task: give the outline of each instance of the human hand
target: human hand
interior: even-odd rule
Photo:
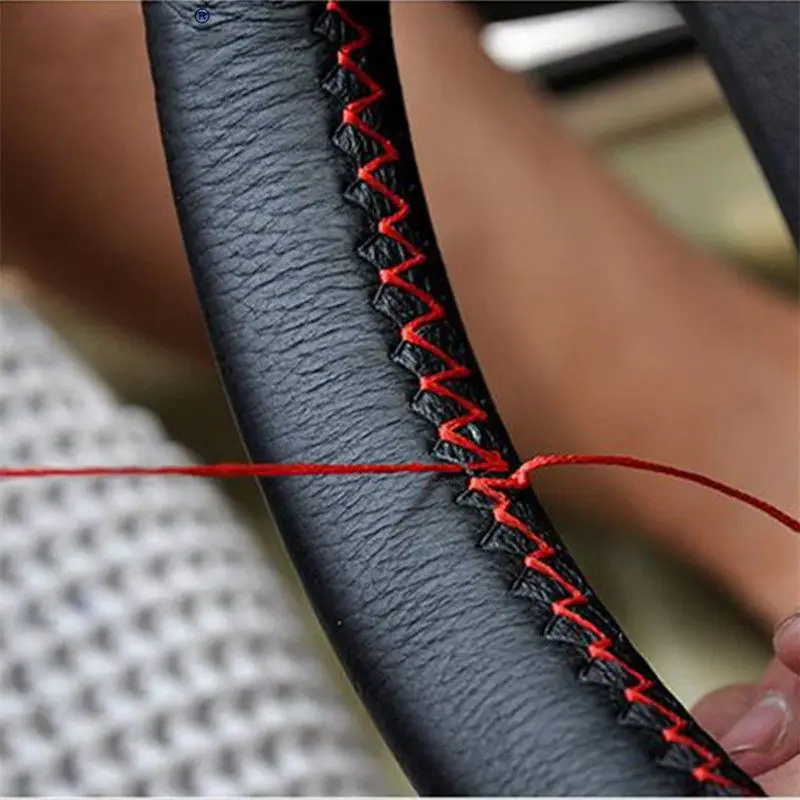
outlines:
[[[711,693],[701,700],[693,710],[693,714],[704,727],[721,742],[741,767],[758,779],[768,794],[779,796],[800,796],[800,611],[778,626],[774,637],[775,657],[759,684],[727,687]]]

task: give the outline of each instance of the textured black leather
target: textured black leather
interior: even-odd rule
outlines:
[[[395,208],[356,178],[356,169],[382,150],[340,119],[346,101],[369,94],[353,74],[336,67],[336,49],[356,34],[340,17],[315,3],[231,1],[204,4],[211,16],[205,24],[195,21],[196,4],[158,1],[146,5],[146,19],[162,129],[185,241],[225,386],[251,457],[258,461],[409,462],[439,458],[464,462],[468,451],[439,441],[436,426],[455,415],[453,403],[419,389],[419,377],[441,368],[429,354],[399,339],[399,327],[421,312],[420,303],[407,292],[379,287],[378,267],[392,267],[406,257],[401,248],[376,232],[376,220]],[[458,476],[285,478],[262,484],[302,580],[357,689],[409,776],[422,795],[655,795],[738,794],[691,777],[699,762],[685,746],[664,741],[664,717],[624,698],[625,673],[586,653],[592,638],[565,618],[555,619],[551,604],[566,596],[556,583],[522,567],[522,556],[534,547],[510,528],[492,524],[492,506],[475,494],[463,495],[467,479]],[[392,53],[386,4],[355,3],[349,11],[372,31],[373,43],[355,57],[386,92],[363,116],[398,148],[402,163],[382,168],[380,179],[411,204],[412,215],[400,228],[427,256],[426,264],[405,276],[447,307],[449,322],[427,325],[425,336],[477,373],[433,239],[413,161]],[[515,493],[513,510],[557,550],[549,561],[588,597],[579,612],[610,635],[614,651],[652,680],[656,679],[585,582],[531,491]],[[487,449],[498,448],[513,466],[517,460],[480,378],[451,384],[485,410],[488,418],[463,427],[461,433]],[[648,694],[689,721],[686,733],[722,758],[718,772],[752,793],[760,791],[691,720],[674,698],[658,683]]]

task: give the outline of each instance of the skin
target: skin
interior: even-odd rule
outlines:
[[[416,155],[437,237],[472,343],[499,408],[520,452],[604,452],[633,454],[697,470],[753,492],[798,515],[798,314],[795,305],[735,277],[731,270],[662,227],[585,148],[573,140],[524,80],[495,68],[482,53],[470,13],[448,4],[400,4],[394,10],[396,45]],[[762,619],[773,625],[799,604],[797,572],[782,566],[800,563],[800,540],[745,508],[681,483],[621,471],[578,469],[542,475],[541,491],[564,497],[574,507],[590,507],[612,520],[637,526],[703,564]],[[753,458],[754,443],[769,458]]]
[[[656,459],[712,475],[798,514],[798,347],[796,307],[740,278],[660,225],[583,146],[569,138],[543,100],[518,79],[494,68],[482,55],[470,13],[448,4],[400,3],[392,7],[397,54],[416,152],[436,233],[468,332],[496,402],[520,452],[618,452]],[[207,346],[177,226],[158,131],[138,3],[5,2],[0,10],[3,35],[2,108],[2,264],[16,266],[31,287],[62,296],[82,309],[192,357],[207,359]],[[535,485],[544,498],[645,533],[706,571],[769,628],[800,606],[797,571],[800,541],[740,505],[678,482],[614,470],[574,468],[542,473]],[[737,751],[736,757],[774,793],[797,794],[800,640],[786,625],[776,643],[776,658],[759,686],[733,687],[706,697],[696,710],[703,724]],[[754,703],[779,689],[786,701],[773,716],[759,712],[745,748],[734,729]]]
[[[0,191],[3,201],[0,232],[3,264],[23,267],[27,278],[88,311],[164,345],[207,358],[207,347],[186,261],[170,190],[156,116],[139,4],[134,2],[2,2],[0,8],[2,31],[2,119]]]

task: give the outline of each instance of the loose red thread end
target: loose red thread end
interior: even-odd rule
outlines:
[[[573,455],[546,455],[535,457],[522,465],[515,475],[526,478],[535,470],[551,466],[583,465],[617,467],[669,476],[704,487],[747,505],[769,516],[795,533],[800,533],[800,521],[773,505],[752,494],[743,491],[700,473],[630,456],[577,454]]]
[[[209,465],[126,466],[112,467],[95,466],[75,467],[0,467],[0,479],[28,478],[142,476],[183,476],[227,479],[247,477],[271,478],[278,477],[368,474],[465,474],[467,469],[459,464],[413,462],[404,464],[260,463],[224,463]],[[499,498],[504,491],[525,489],[529,484],[530,476],[538,470],[558,466],[598,466],[617,467],[666,475],[708,488],[759,510],[794,532],[800,533],[800,521],[773,505],[757,497],[699,473],[629,456],[565,454],[537,456],[525,462],[508,477],[477,476],[470,478],[469,489]],[[511,525],[511,520],[499,506],[496,516]],[[533,553],[528,558],[538,559],[543,554]]]
[[[414,463],[398,464],[333,464],[311,463],[222,463],[209,465],[124,466],[114,467],[93,466],[77,467],[24,467],[14,468],[0,467],[0,478],[23,478],[145,476],[178,476],[228,479],[246,477],[277,477],[361,474],[436,473],[463,473],[463,467],[453,464]]]

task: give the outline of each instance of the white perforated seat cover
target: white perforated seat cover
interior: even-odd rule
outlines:
[[[279,577],[214,484],[196,478],[0,479],[0,795],[357,795],[385,793],[377,766],[320,664]],[[123,408],[36,317],[14,301],[0,300],[0,465],[57,465],[190,463],[188,455],[165,437],[157,422],[141,409]]]

